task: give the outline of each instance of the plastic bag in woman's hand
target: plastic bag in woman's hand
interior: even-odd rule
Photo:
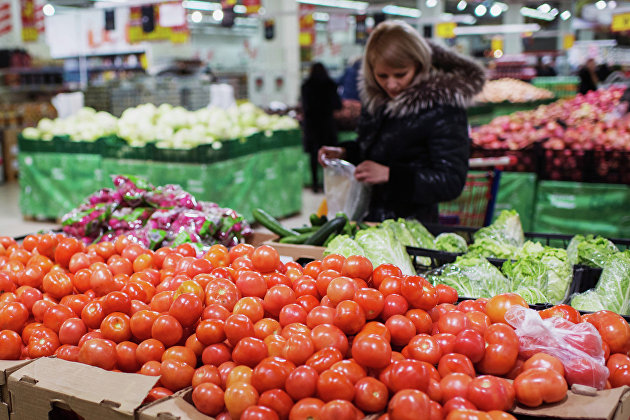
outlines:
[[[329,217],[333,217],[336,213],[341,212],[345,213],[350,220],[360,221],[367,214],[370,198],[370,194],[371,190],[369,185],[362,182],[357,181],[354,177],[355,166],[346,161],[338,159],[326,159],[324,171],[324,188],[328,210]]]
[[[588,323],[580,323],[576,324],[559,317],[553,317],[543,320],[535,310],[513,305],[505,315],[506,321],[515,328],[515,332],[519,338],[519,352],[522,357],[529,357],[541,352],[554,356],[561,360],[565,369],[565,377],[569,385],[578,384],[589,386],[599,389],[604,389],[609,372],[606,366],[601,336],[594,326]]]

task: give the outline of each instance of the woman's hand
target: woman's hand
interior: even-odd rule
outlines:
[[[318,152],[318,161],[324,168],[326,165],[324,161],[326,159],[344,159],[346,152],[345,148],[339,147],[326,146],[322,146]]]
[[[362,162],[356,167],[354,177],[359,181],[364,182],[370,184],[380,184],[385,183],[389,181],[389,167],[380,164],[373,161],[368,160]]]

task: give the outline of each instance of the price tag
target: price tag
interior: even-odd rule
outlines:
[[[450,39],[455,37],[454,31],[457,25],[455,22],[443,22],[437,24],[435,29],[436,31],[436,36],[442,38]]]
[[[630,30],[630,13],[621,13],[613,16],[612,20],[611,29],[614,32],[620,32]]]

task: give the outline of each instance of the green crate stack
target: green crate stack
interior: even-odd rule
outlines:
[[[574,76],[556,76],[554,77],[537,77],[532,80],[532,84],[537,87],[543,88],[553,92],[556,97],[560,99],[576,96],[579,79]]]

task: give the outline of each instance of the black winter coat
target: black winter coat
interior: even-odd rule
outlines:
[[[469,149],[468,123],[465,108],[470,99],[481,90],[485,81],[484,69],[470,59],[431,43],[433,69],[429,74],[418,75],[411,85],[395,98],[391,100],[382,89],[368,89],[363,79],[359,80],[363,106],[363,112],[359,124],[357,143],[344,143],[348,160],[356,164],[368,159],[390,167],[390,174],[388,183],[373,186],[369,213],[365,220],[380,221],[389,218],[414,218],[424,222],[436,222],[438,218],[438,203],[454,199],[459,196],[465,184],[468,167]]]
[[[335,121],[333,117],[334,110],[341,109],[342,105],[341,100],[337,92],[337,86],[331,78],[325,79],[309,78],[303,84],[301,88],[302,104],[304,115],[303,127],[304,135],[304,146],[305,152],[311,152],[315,153],[320,147],[326,145],[333,146],[337,144],[337,130]]]

